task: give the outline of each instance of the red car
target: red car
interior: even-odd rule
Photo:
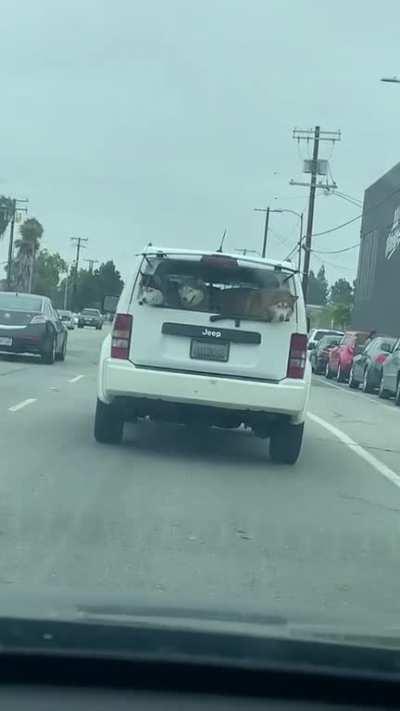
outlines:
[[[353,331],[347,331],[338,345],[330,350],[327,364],[325,374],[328,379],[336,378],[337,382],[344,382],[348,379],[352,365],[354,356],[358,354],[359,350],[363,347],[369,335],[369,332]]]

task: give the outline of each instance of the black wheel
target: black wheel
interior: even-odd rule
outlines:
[[[331,379],[333,378],[333,374],[328,361],[326,365],[325,374],[325,375],[327,379]]]
[[[344,374],[340,363],[339,362],[336,379],[338,383],[342,383],[345,382],[345,374]]]
[[[396,406],[400,407],[400,380],[399,378],[397,385],[395,397],[395,402]]]
[[[362,391],[365,393],[372,393],[374,388],[373,387],[370,381],[369,371],[367,367],[364,374],[364,376],[362,386]]]
[[[270,457],[273,462],[288,464],[294,464],[297,460],[301,450],[304,427],[304,423],[296,425],[287,422],[281,423],[274,428],[270,438]]]
[[[64,338],[63,345],[61,351],[57,354],[56,355],[56,360],[61,361],[61,362],[65,361],[67,344],[67,338]]]
[[[383,383],[383,376],[382,376],[379,388],[378,394],[379,398],[386,399],[388,399],[389,398],[391,394],[389,390],[385,389]]]
[[[359,385],[359,382],[354,379],[353,369],[351,369],[349,379],[349,387],[352,389],[358,389]]]
[[[42,352],[41,356],[43,364],[53,364],[56,358],[56,341],[55,337],[51,337],[51,340],[49,341],[48,348],[46,351]]]
[[[123,420],[119,417],[117,412],[111,406],[104,403],[98,399],[96,407],[94,430],[94,434],[96,441],[100,443],[117,444],[122,441],[123,431]]]
[[[83,325],[79,324],[78,323],[78,328],[81,329],[83,328]]]

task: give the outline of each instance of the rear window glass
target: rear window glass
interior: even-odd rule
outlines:
[[[5,292],[0,293],[0,309],[4,310],[17,311],[40,312],[42,307],[42,299],[39,297],[31,295],[24,295]]]
[[[219,265],[217,256],[214,261],[207,262],[168,258],[158,259],[147,259],[141,277],[138,295],[139,302],[154,306],[207,312],[260,320],[288,320],[293,313],[296,297],[293,293],[293,274],[284,270],[279,271],[240,265],[233,260]]]

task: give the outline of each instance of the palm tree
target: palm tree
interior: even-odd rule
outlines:
[[[14,275],[15,289],[18,291],[27,292],[31,291],[35,258],[40,246],[40,242],[43,232],[43,228],[40,222],[34,218],[29,218],[20,226],[20,232],[21,238],[15,241],[15,246],[18,250],[14,262]]]

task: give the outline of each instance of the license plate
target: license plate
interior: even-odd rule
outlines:
[[[229,357],[229,342],[222,342],[216,343],[203,340],[197,340],[193,339],[191,342],[190,353],[190,357],[194,359],[212,361],[227,362]]]
[[[0,337],[0,346],[12,346],[12,338],[10,337]]]

